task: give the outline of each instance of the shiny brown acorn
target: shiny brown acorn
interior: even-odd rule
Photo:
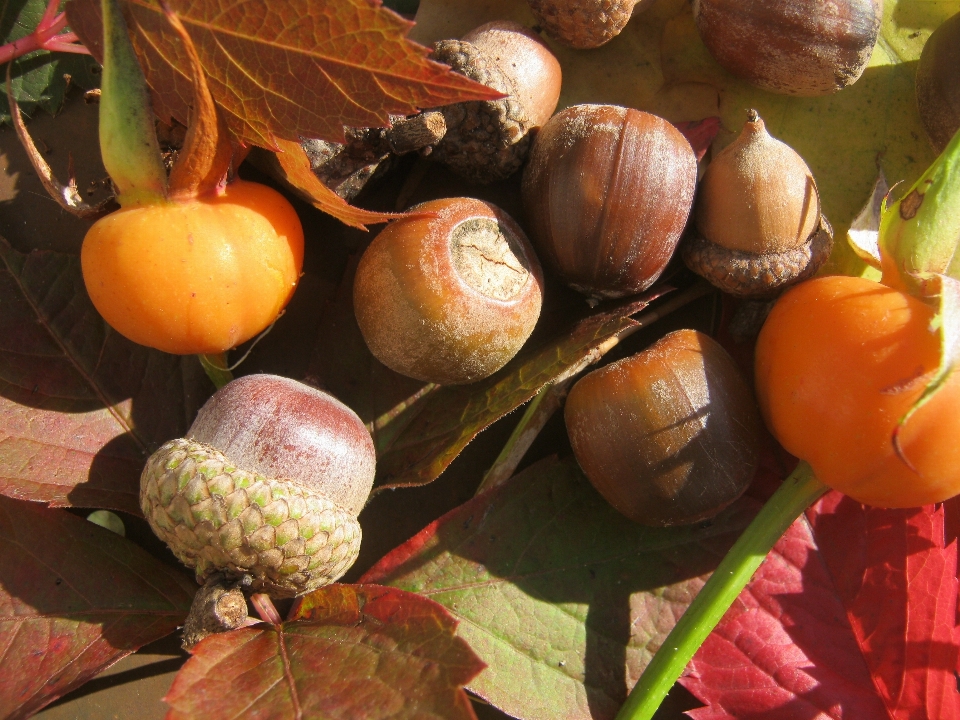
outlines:
[[[853,83],[860,77],[869,61],[878,36],[882,15],[882,0],[837,0],[828,3],[813,0],[693,0],[693,11],[697,28],[705,45],[720,65],[734,75],[768,91],[792,95],[813,96],[833,93]]]
[[[567,284],[583,293],[599,298],[624,296],[644,291],[658,278],[671,258],[691,210],[697,173],[697,162],[690,144],[678,130],[662,118],[637,110],[609,105],[577,105],[557,113],[538,133],[522,181],[522,198],[531,237],[542,261],[556,271]]]
[[[691,330],[680,330],[669,334],[645,351],[589,373],[574,385],[567,399],[564,416],[573,452],[590,482],[616,510],[632,520],[646,525],[663,526],[692,523],[713,516],[742,495],[757,469],[762,425],[752,392],[727,353],[712,338]]]

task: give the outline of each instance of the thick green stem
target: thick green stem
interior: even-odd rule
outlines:
[[[198,355],[199,360],[207,375],[217,389],[219,389],[234,379],[231,371],[228,365],[226,353],[217,353],[215,354],[202,354]]]
[[[166,198],[167,177],[160,152],[146,82],[128,34],[127,27],[117,0],[101,0],[104,30],[104,52],[99,125],[99,137],[104,165],[118,191],[118,200],[122,206],[161,201]]]
[[[816,478],[808,464],[802,461],[765,505],[730,550],[670,633],[642,675],[615,720],[651,720],[666,695],[696,652],[753,575],[773,546],[797,517],[829,489]]]

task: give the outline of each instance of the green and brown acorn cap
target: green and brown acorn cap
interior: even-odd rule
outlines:
[[[199,583],[218,570],[238,579],[249,576],[252,580],[251,590],[280,598],[304,594],[338,579],[357,560],[362,532],[356,517],[318,493],[293,480],[277,480],[237,468],[218,450],[193,440],[179,439],[166,443],[149,458],[141,478],[140,505],[155,534],[164,541],[184,564],[194,569]]]

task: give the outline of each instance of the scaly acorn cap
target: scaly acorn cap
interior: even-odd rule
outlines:
[[[194,569],[199,583],[218,570],[233,578],[252,577],[252,592],[264,592],[275,598],[295,597],[337,580],[353,564],[359,552],[362,531],[354,515],[296,481],[268,478],[233,466],[222,453],[209,446],[191,440],[179,439],[166,443],[149,458],[141,477],[140,504],[145,517],[156,535],[166,543],[182,563]]]
[[[630,19],[638,0],[528,0],[529,6],[541,28],[551,37],[575,49],[589,49],[598,47],[608,42],[621,32]]]
[[[489,183],[504,179],[520,168],[528,153],[531,140],[528,130],[534,125],[526,115],[511,81],[485,53],[471,43],[459,40],[444,40],[436,43],[430,58],[450,66],[454,71],[505,94],[504,99],[458,103],[437,108],[444,116],[447,132],[434,149],[434,157],[450,167],[461,176],[478,183]]]

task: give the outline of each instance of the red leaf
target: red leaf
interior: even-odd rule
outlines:
[[[208,77],[211,91],[232,132],[242,142],[276,150],[276,139],[297,141],[302,137],[317,137],[336,142],[344,141],[343,127],[387,127],[389,114],[409,115],[421,108],[468,100],[498,98],[502,95],[451,71],[447,66],[425,59],[429,50],[405,38],[413,24],[372,0],[288,0],[281,2],[222,0],[168,0],[192,38]],[[128,0],[126,15],[137,51],[154,94],[155,109],[162,118],[173,117],[185,124],[192,96],[186,54],[155,0]],[[101,56],[99,0],[72,0],[67,7],[70,25],[99,60]]]
[[[0,237],[0,395],[0,494],[62,506],[99,507],[139,514],[139,477],[147,452],[168,439],[182,435],[211,388],[196,358],[167,355],[132,343],[111,330],[95,310],[84,290],[78,257],[51,252],[17,253]]]
[[[186,574],[164,564],[120,536],[66,512],[0,497],[0,667],[0,718],[25,718],[137,649],[174,631],[186,616],[196,587]]]
[[[942,509],[886,510],[865,507],[837,493],[830,493],[808,512],[809,525],[803,519],[794,524],[694,659],[682,684],[711,707],[689,712],[696,719],[769,717],[788,718],[955,718],[960,717],[960,702],[954,674],[959,649],[953,639],[957,603],[956,542],[944,547],[944,515]]]
[[[214,717],[298,718],[305,717],[340,718],[348,720],[423,718],[466,720],[476,717],[462,686],[484,668],[463,640],[454,636],[456,623],[440,605],[412,593],[374,586],[331,585],[298,600],[290,616],[294,619],[279,626],[261,625],[207,638],[194,649],[194,655],[179,673],[166,700],[172,707],[167,719]]]
[[[712,116],[700,120],[674,123],[675,127],[681,132],[691,145],[698,161],[702,160],[717,134],[721,126],[721,118]]]

